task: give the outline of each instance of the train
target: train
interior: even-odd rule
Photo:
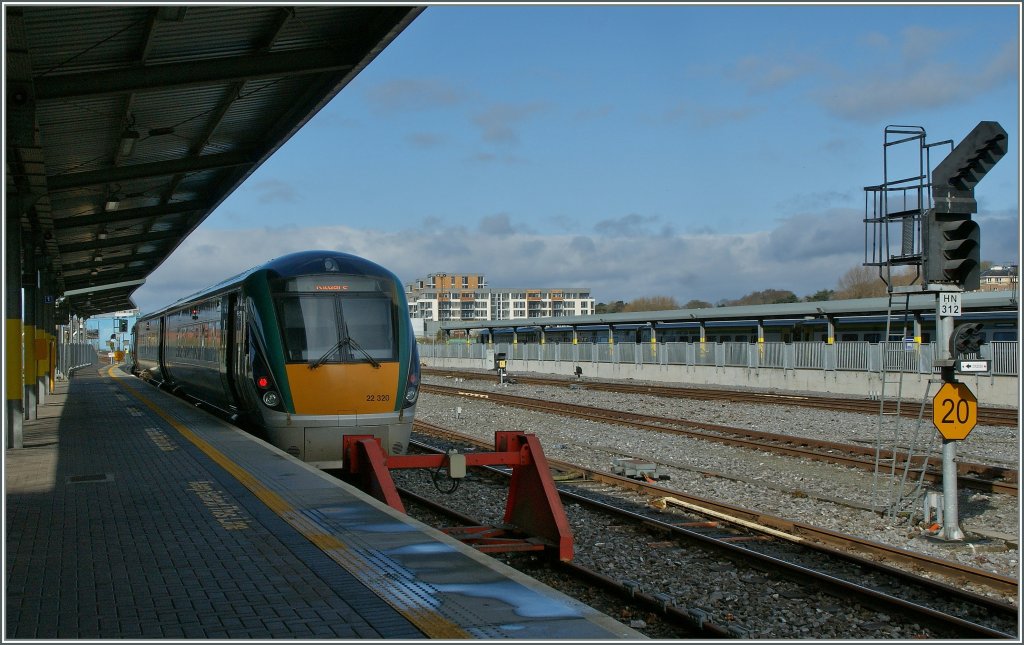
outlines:
[[[703,342],[720,343],[793,342],[828,342],[828,331],[825,319],[817,318],[811,320],[763,319],[762,336],[758,336],[757,322],[753,320],[705,320]],[[912,320],[904,321],[902,316],[895,316],[891,322],[883,315],[835,316],[832,340],[840,342],[865,342],[898,341],[914,336]],[[984,325],[980,333],[983,342],[1017,341],[1017,311],[988,310],[967,312],[957,322],[979,322]],[[654,336],[658,342],[701,342],[700,323],[695,322],[657,322]],[[491,330],[483,329],[478,332],[479,342],[488,342],[491,332],[494,342],[512,342],[514,329],[517,343],[536,343],[540,341],[540,330],[537,326],[495,327]],[[614,323],[611,332],[614,343],[650,343],[652,325],[644,323]],[[575,327],[576,339],[579,343],[608,343],[609,324],[582,324]],[[550,325],[544,329],[544,342],[549,343],[572,343],[574,329],[567,325]],[[934,333],[934,314],[925,314],[922,318],[921,342],[930,343]]]
[[[408,447],[420,385],[420,363],[402,282],[392,272],[369,260],[342,252],[310,250],[289,254],[264,263],[139,318],[132,329],[132,353],[128,368],[138,377],[181,396],[227,418],[280,449],[320,469],[343,469],[345,435],[375,436],[388,454],[404,454]]]

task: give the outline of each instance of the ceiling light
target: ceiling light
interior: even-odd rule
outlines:
[[[102,262],[104,257],[100,254],[96,254],[93,259],[94,262]]]
[[[108,236],[106,232],[102,231],[101,231],[97,233],[97,239],[99,240],[103,240],[107,239]]]
[[[115,211],[119,206],[119,199],[116,197],[110,197],[106,202],[104,207],[106,211]]]
[[[141,136],[139,132],[133,129],[128,129],[122,133],[119,148],[119,153],[121,157],[126,157],[132,154],[136,144]]]

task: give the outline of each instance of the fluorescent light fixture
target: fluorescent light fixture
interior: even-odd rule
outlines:
[[[141,136],[139,132],[133,129],[128,129],[122,133],[119,148],[119,153],[121,157],[126,157],[132,154],[136,144]]]
[[[119,199],[115,197],[110,197],[106,202],[104,207],[106,211],[116,211],[119,206]]]

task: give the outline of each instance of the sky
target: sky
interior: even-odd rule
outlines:
[[[928,142],[961,141],[980,121],[996,121],[1008,132],[1009,151],[976,186],[983,261],[1018,263],[1020,244],[1020,4],[957,5],[431,5],[381,54],[207,218],[132,296],[144,313],[275,257],[298,250],[327,249],[357,254],[390,268],[405,284],[434,273],[483,274],[492,288],[587,288],[598,303],[659,296],[716,303],[766,289],[790,290],[800,297],[836,287],[842,275],[865,262],[865,187],[882,183],[886,126],[921,126]],[[902,147],[890,147],[890,174],[916,174]]]

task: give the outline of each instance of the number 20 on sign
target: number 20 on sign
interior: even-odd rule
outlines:
[[[966,384],[946,382],[933,397],[932,406],[933,423],[945,440],[964,440],[977,423],[977,400]]]

